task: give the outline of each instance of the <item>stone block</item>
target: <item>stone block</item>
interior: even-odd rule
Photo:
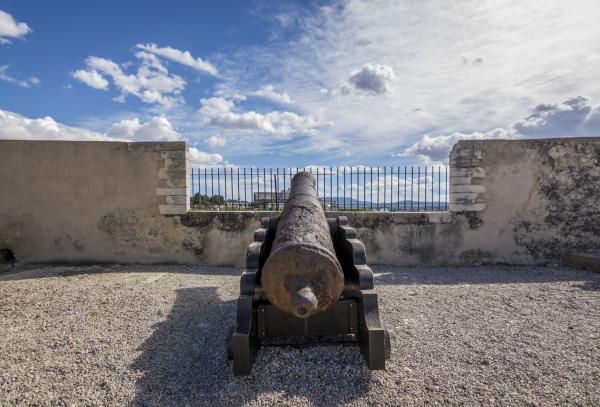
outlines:
[[[167,205],[168,204],[177,204],[179,205],[186,204],[189,198],[188,196],[184,195],[176,195],[174,196],[165,196]]]
[[[182,204],[166,204],[164,205],[159,205],[159,208],[160,214],[165,215],[174,215],[183,214],[187,213],[188,209],[188,205]]]
[[[450,187],[450,194],[457,193],[481,193],[485,192],[485,187],[482,185],[471,185],[465,184],[467,185],[453,184],[451,182]]]
[[[482,211],[486,208],[486,204],[484,203],[463,204],[455,203],[450,203],[450,211],[453,212],[461,212],[468,211],[475,212]]]
[[[187,170],[185,169],[170,169],[162,168],[160,169],[159,170],[159,179],[167,179],[171,180],[180,179],[186,179],[187,177]]]
[[[182,188],[157,188],[156,191],[156,195],[161,196],[170,196],[185,195],[185,196],[189,195],[189,189],[184,187]]]
[[[471,185],[472,178],[470,177],[461,177],[458,176],[454,177],[450,177],[449,182],[452,188],[453,185]]]
[[[458,169],[451,168],[450,173],[450,178],[457,177],[476,177],[478,178],[485,177],[485,169],[481,167],[475,167],[471,168],[456,168]]]

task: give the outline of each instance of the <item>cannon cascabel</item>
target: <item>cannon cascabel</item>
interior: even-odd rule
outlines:
[[[280,310],[300,318],[306,318],[314,314],[325,310],[336,302],[342,293],[344,282],[343,271],[336,257],[327,220],[316,194],[315,181],[312,175],[306,172],[300,172],[292,178],[289,200],[285,203],[278,225],[271,252],[262,269],[261,282],[267,299]]]

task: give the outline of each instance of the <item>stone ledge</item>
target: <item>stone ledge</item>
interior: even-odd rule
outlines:
[[[182,204],[168,204],[164,205],[159,205],[159,211],[161,215],[174,215],[185,214],[187,213],[189,208],[188,205]]]
[[[172,205],[171,204],[185,205],[187,203],[188,197],[185,195],[169,195],[165,197],[166,204]]]
[[[454,185],[471,185],[472,177],[462,177],[457,176],[453,177],[450,177],[449,182],[451,188]]]

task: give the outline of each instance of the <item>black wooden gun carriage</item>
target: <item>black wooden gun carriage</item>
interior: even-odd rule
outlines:
[[[280,217],[263,218],[261,227],[254,232],[254,240],[248,247],[245,269],[241,276],[240,295],[237,301],[236,323],[229,336],[226,348],[236,376],[250,374],[257,349],[261,345],[277,343],[277,340],[301,339],[309,341],[325,337],[339,341],[357,340],[369,369],[383,369],[390,352],[389,336],[379,317],[378,298],[374,290],[373,273],[367,265],[364,244],[357,238],[355,229],[350,227],[345,216],[326,219],[316,194],[314,177],[306,172],[300,172],[293,179],[289,198]]]

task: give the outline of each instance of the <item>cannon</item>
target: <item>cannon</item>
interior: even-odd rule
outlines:
[[[256,353],[260,346],[271,345],[309,344],[316,342],[336,343],[354,341],[358,343],[369,369],[377,370],[385,368],[385,360],[390,356],[390,341],[388,332],[380,320],[372,270],[367,266],[364,243],[357,239],[356,231],[348,225],[347,217],[326,218],[315,189],[315,179],[308,172],[299,172],[292,178],[289,197],[280,216],[263,218],[261,227],[254,232],[254,241],[248,246],[245,269],[242,273],[235,325],[230,331],[226,345],[228,357],[233,360],[233,371],[237,376],[250,374]]]

